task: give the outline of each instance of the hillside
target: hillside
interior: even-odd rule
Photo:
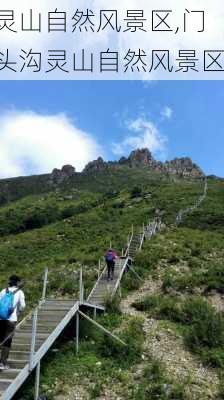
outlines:
[[[75,355],[73,342],[63,341],[55,347],[45,361],[41,378],[42,392],[46,394],[48,400],[129,399],[224,399],[224,384],[222,378],[224,363],[224,319],[223,315],[224,305],[223,245],[224,233],[224,181],[215,177],[208,178],[208,195],[199,208],[184,218],[177,228],[175,222],[178,211],[194,204],[204,190],[203,172],[192,161],[174,161],[164,165],[158,164],[143,149],[116,163],[92,162],[81,174],[68,167],[48,175],[13,179],[0,181],[0,194],[2,201],[0,213],[0,282],[3,287],[9,274],[16,272],[24,278],[24,284],[29,310],[38,301],[41,291],[43,268],[48,265],[50,272],[48,293],[74,298],[78,295],[78,270],[83,265],[86,296],[98,275],[98,261],[110,244],[120,252],[125,245],[133,223],[136,230],[159,212],[162,217],[163,229],[151,242],[145,242],[143,250],[137,257],[134,267],[142,281],[130,273],[124,279],[122,289],[122,301],[116,299],[103,317],[98,317],[100,323],[119,334],[128,344],[127,351],[82,321],[82,342],[79,356]],[[22,400],[31,399],[32,383],[26,385],[17,397]]]
[[[128,187],[129,180],[137,183],[140,178],[141,184],[146,183],[148,179],[166,177],[170,179],[174,178],[199,178],[203,177],[203,171],[189,158],[179,158],[163,163],[155,160],[148,149],[137,149],[131,153],[128,158],[123,157],[118,161],[106,162],[100,157],[96,160],[89,163],[82,172],[77,172],[73,166],[69,165],[64,165],[61,169],[55,168],[52,173],[41,175],[13,178],[0,180],[0,204],[4,204],[10,201],[16,200],[28,195],[32,195],[54,191],[74,188],[80,190],[85,190],[90,189],[91,191],[104,192],[111,190],[115,187],[118,189]],[[132,173],[133,167],[136,172]]]

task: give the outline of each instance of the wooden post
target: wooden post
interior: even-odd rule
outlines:
[[[134,231],[134,226],[133,223],[131,229],[132,235],[133,237]]]
[[[44,277],[43,288],[42,292],[42,296],[41,300],[44,301],[46,297],[46,293],[48,280],[48,269],[47,267],[45,268]]]
[[[76,354],[78,354],[79,350],[79,313],[77,310],[76,315]]]
[[[40,361],[39,361],[36,367],[35,383],[35,387],[34,400],[38,400],[39,399],[39,395],[40,379]]]
[[[38,309],[36,308],[33,314],[32,325],[31,343],[30,351],[29,364],[29,370],[31,371],[33,367],[33,358],[35,353],[36,337],[37,325],[37,321]]]
[[[96,320],[96,314],[97,316],[96,308],[95,306],[94,311],[93,315],[94,313],[94,318],[92,319]]]

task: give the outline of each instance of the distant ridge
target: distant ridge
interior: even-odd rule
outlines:
[[[122,157],[119,161],[111,162],[106,162],[100,157],[96,160],[89,163],[87,165],[83,171],[83,173],[87,173],[99,171],[103,171],[109,168],[115,168],[120,166],[125,165],[131,168],[136,168],[147,167],[154,171],[166,174],[177,175],[184,177],[192,177],[199,178],[204,176],[203,172],[199,166],[192,162],[191,158],[187,157],[181,158],[176,158],[173,160],[163,163],[154,159],[151,153],[148,148],[143,148],[132,151],[128,158]]]
[[[66,188],[71,189],[75,189],[80,187],[89,189],[88,188],[91,183],[92,187],[98,184],[99,178],[101,178],[100,187],[100,191],[110,183],[112,175],[116,180],[117,174],[122,175],[122,180],[128,175],[128,180],[133,175],[139,173],[143,175],[150,174],[166,178],[179,179],[187,178],[192,179],[200,179],[204,177],[204,174],[200,167],[195,164],[189,157],[179,158],[169,161],[163,163],[154,159],[151,153],[147,148],[133,150],[128,158],[123,157],[118,161],[112,161],[106,162],[100,157],[96,160],[89,162],[82,172],[77,172],[73,166],[69,165],[65,165],[60,169],[54,168],[52,172],[48,174],[35,175],[22,177],[4,179],[0,180],[0,205],[20,198],[29,195],[45,193]]]

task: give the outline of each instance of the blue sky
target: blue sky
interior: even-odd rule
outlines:
[[[60,167],[66,163],[72,163],[79,171],[86,162],[100,154],[107,159],[117,159],[121,154],[127,155],[135,146],[148,145],[156,158],[162,160],[185,156],[189,156],[208,174],[224,175],[223,153],[224,149],[223,118],[224,81],[159,81],[146,84],[139,81],[0,81],[0,151],[1,177],[47,172],[53,167]]]

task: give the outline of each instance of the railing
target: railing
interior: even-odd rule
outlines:
[[[102,264],[101,263],[101,259],[99,259],[98,270],[98,278],[96,282],[88,296],[87,301],[89,300],[96,288],[98,284],[98,283],[104,274],[106,270],[107,266],[106,268],[106,265],[104,265],[103,270],[100,272]]]
[[[111,294],[111,297],[113,297],[117,290],[120,284],[123,274],[124,271],[128,263],[129,259],[128,256],[125,260],[124,258],[124,264],[122,265],[120,265],[120,269],[118,278],[116,283]]]
[[[132,223],[131,230],[131,235],[128,235],[127,240],[127,247],[125,252],[124,255],[126,258],[129,254],[129,251],[130,247],[134,234],[134,227]]]
[[[176,225],[179,225],[182,221],[184,216],[192,212],[200,206],[203,201],[204,201],[207,196],[208,185],[207,180],[206,178],[205,181],[203,193],[197,200],[194,205],[191,206],[179,211],[176,217],[175,221]]]

